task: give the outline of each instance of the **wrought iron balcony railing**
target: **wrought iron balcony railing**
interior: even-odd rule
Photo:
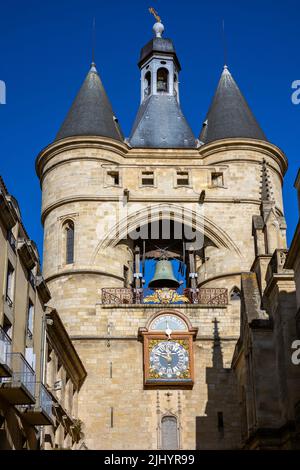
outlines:
[[[121,305],[126,304],[130,305],[141,304],[197,304],[205,306],[224,306],[228,305],[228,290],[221,288],[181,289],[176,290],[172,289],[156,289],[154,290],[146,288],[139,289],[127,288],[102,288],[102,305]]]
[[[47,390],[45,386],[41,383],[40,386],[40,390],[39,403],[40,407],[44,410],[47,415],[52,419],[53,416],[52,411],[53,402],[52,398],[50,394]]]
[[[25,404],[31,404],[35,402],[35,384],[36,382],[35,373],[21,353],[9,353],[7,356],[11,366],[12,371],[11,378],[1,378],[0,394],[12,404],[16,404],[20,405]]]
[[[0,328],[0,377],[7,377],[11,375],[11,340],[7,335],[2,328],[1,326]]]
[[[49,425],[53,424],[53,399],[51,395],[46,388],[40,381],[36,385],[35,404],[19,406],[19,410],[23,413],[23,417],[27,420],[26,421],[33,425]]]
[[[18,353],[11,353],[11,360],[13,372],[13,382],[20,382],[34,397],[35,391],[35,373],[22,354]]]

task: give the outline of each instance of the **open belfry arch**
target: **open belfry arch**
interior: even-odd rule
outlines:
[[[79,415],[84,424],[85,442],[89,449],[156,449],[160,448],[203,449],[232,449],[263,445],[252,437],[253,428],[279,428],[282,423],[268,421],[269,417],[250,400],[249,365],[239,342],[241,334],[260,351],[260,341],[252,338],[251,321],[271,341],[272,331],[268,308],[268,298],[264,298],[270,262],[283,270],[282,257],[272,258],[274,250],[284,256],[286,248],[285,225],[282,197],[282,184],[287,165],[286,157],[279,148],[268,141],[228,69],[224,67],[215,95],[198,139],[194,135],[181,109],[179,95],[180,63],[172,40],[163,38],[164,27],[159,19],[153,27],[155,37],[142,48],[139,63],[141,78],[141,101],[129,138],[125,139],[94,62],[54,142],[39,154],[36,165],[43,192],[42,217],[44,228],[44,275],[51,292],[53,306],[58,309],[88,374],[79,396]],[[278,406],[277,385],[271,380],[265,391],[272,389],[272,407]],[[260,364],[273,369],[272,364],[260,352]],[[292,290],[292,278],[286,273],[287,288]],[[194,239],[184,235],[185,228],[194,232]]]

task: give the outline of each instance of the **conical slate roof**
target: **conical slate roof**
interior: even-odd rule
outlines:
[[[207,143],[221,139],[232,138],[250,138],[267,141],[265,134],[260,127],[246,101],[226,65],[222,74],[214,97],[206,118],[199,138],[203,143]]]
[[[196,143],[195,138],[192,131],[187,122],[181,110],[176,97],[169,95],[152,95],[142,103],[140,107],[134,123],[129,142],[132,147],[143,148],[196,148]]]
[[[93,63],[82,85],[80,90],[73,103],[57,135],[55,140],[73,136],[97,136],[108,137],[116,140],[123,141],[123,136],[113,112],[112,107],[106,93],[99,75]]]

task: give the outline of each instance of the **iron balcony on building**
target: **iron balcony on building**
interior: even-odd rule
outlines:
[[[23,406],[19,408],[23,413],[25,420],[32,425],[53,425],[54,421],[53,416],[53,400],[51,395],[46,388],[41,382],[37,382],[35,390],[35,404],[33,405]]]
[[[228,306],[228,290],[223,288],[208,288],[192,289],[188,288],[184,289],[180,288],[176,290],[174,289],[155,289],[143,288],[139,289],[127,288],[102,288],[102,305],[117,305],[156,304],[194,304],[211,307],[212,306]]]
[[[11,340],[1,327],[0,328],[0,377],[11,377],[12,373],[11,366]]]
[[[35,384],[36,382],[35,373],[21,353],[8,353],[7,357],[10,362],[12,373],[10,378],[0,378],[0,396],[7,400],[11,404],[16,405],[35,404]]]

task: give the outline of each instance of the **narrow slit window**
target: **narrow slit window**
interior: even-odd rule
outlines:
[[[34,323],[34,306],[32,302],[30,300],[28,305],[27,324],[27,336],[31,339],[33,335]]]
[[[128,288],[130,286],[129,277],[129,270],[128,266],[124,265],[123,268],[124,285],[124,288]]]
[[[224,421],[223,412],[218,412],[217,415],[218,430],[222,438],[223,436],[224,438]]]
[[[14,281],[15,271],[11,263],[8,263],[7,273],[6,292],[6,300],[11,307],[12,307],[14,299]]]
[[[68,221],[65,225],[65,231],[66,251],[66,264],[73,264],[74,262],[74,224],[72,221]]]

